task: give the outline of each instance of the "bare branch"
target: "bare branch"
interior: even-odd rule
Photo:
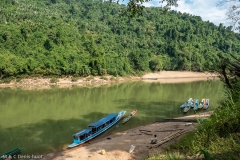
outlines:
[[[230,20],[232,24],[231,24],[235,30],[239,30],[240,28],[238,27],[240,20],[240,1],[238,0],[222,0],[217,3],[218,8],[219,7],[223,7],[223,6],[228,8],[228,10],[226,14],[228,20]]]
[[[225,6],[227,3],[231,2],[235,2],[237,0],[222,0],[218,2],[217,5],[219,7]]]

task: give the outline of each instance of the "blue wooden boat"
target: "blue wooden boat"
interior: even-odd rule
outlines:
[[[198,101],[198,99],[196,99],[194,105],[194,109],[195,111],[198,110],[198,104],[199,106]]]
[[[188,102],[183,103],[180,107],[181,108],[185,108],[187,106]]]
[[[16,148],[8,152],[1,155],[0,156],[0,160],[3,160],[8,158],[11,159],[11,157],[12,157],[20,152],[22,150],[20,148]]]
[[[210,101],[209,99],[206,99],[205,103],[203,107],[203,109],[208,109]]]
[[[192,98],[191,97],[188,101],[188,106],[193,107],[194,107],[194,99]]]
[[[107,130],[115,124],[123,117],[126,112],[127,111],[121,111],[118,113],[112,113],[101,119],[95,122],[88,125],[89,128],[85,129],[82,130],[78,132],[73,135],[73,143],[68,146],[70,148],[72,148],[82,144],[94,138]]]
[[[187,113],[190,109],[191,107],[192,106],[187,106],[185,107],[183,112]]]
[[[191,98],[189,98],[188,101],[187,101],[179,107],[181,108],[185,108],[187,106],[193,106],[192,101],[194,100]]]

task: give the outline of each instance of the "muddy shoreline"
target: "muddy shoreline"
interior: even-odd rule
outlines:
[[[197,81],[205,81],[214,80],[218,78],[218,75],[216,74],[205,72],[199,72],[177,71],[162,71],[160,72],[152,73],[148,73],[142,76],[121,77],[117,77],[109,76],[109,75],[98,77],[100,76],[91,77],[93,76],[85,77],[76,77],[54,78],[43,78],[37,77],[22,79],[19,81],[12,81],[9,83],[2,83],[0,84],[0,88],[12,88],[35,89],[51,89],[52,86],[56,86],[62,88],[64,88],[74,86],[96,86],[107,85],[115,83],[121,83],[131,81],[155,82],[160,83],[185,83]]]

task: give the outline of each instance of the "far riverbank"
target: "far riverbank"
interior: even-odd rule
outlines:
[[[219,77],[217,76],[219,75],[207,72],[201,72],[179,71],[159,71],[161,72],[149,73],[145,74],[142,76],[117,77],[110,76],[108,75],[99,77],[101,76],[76,77],[54,78],[41,78],[37,77],[21,79],[20,81],[12,81],[9,83],[1,83],[0,86],[2,88],[9,87],[13,88],[15,87],[19,87],[29,89],[47,89],[52,87],[50,86],[67,87],[74,85],[80,86],[91,85],[96,86],[109,84],[114,83],[120,83],[128,81],[140,81],[149,82],[170,83],[177,83],[190,82],[203,80],[212,80]]]

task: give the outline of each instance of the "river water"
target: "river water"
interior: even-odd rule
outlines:
[[[127,110],[126,116],[134,109],[138,109],[137,113],[130,121],[123,125],[119,123],[101,136],[103,136],[135,127],[152,123],[162,118],[172,118],[182,116],[183,112],[178,108],[181,104],[191,97],[200,99],[205,98],[210,98],[210,104],[209,111],[218,106],[218,102],[224,95],[223,90],[224,88],[222,82],[217,81],[203,81],[187,83],[168,84],[137,82],[128,82],[119,84],[115,84],[97,87],[90,86],[84,87],[73,86],[69,88],[63,88],[53,87],[52,89],[40,90],[24,90],[20,88],[11,89],[9,88],[0,88],[0,154],[18,147],[22,147],[22,154],[44,154],[65,148],[72,143],[72,135],[78,131],[84,128],[89,124],[100,119],[110,113],[116,113],[122,110]],[[191,110],[188,114],[195,114]]]

